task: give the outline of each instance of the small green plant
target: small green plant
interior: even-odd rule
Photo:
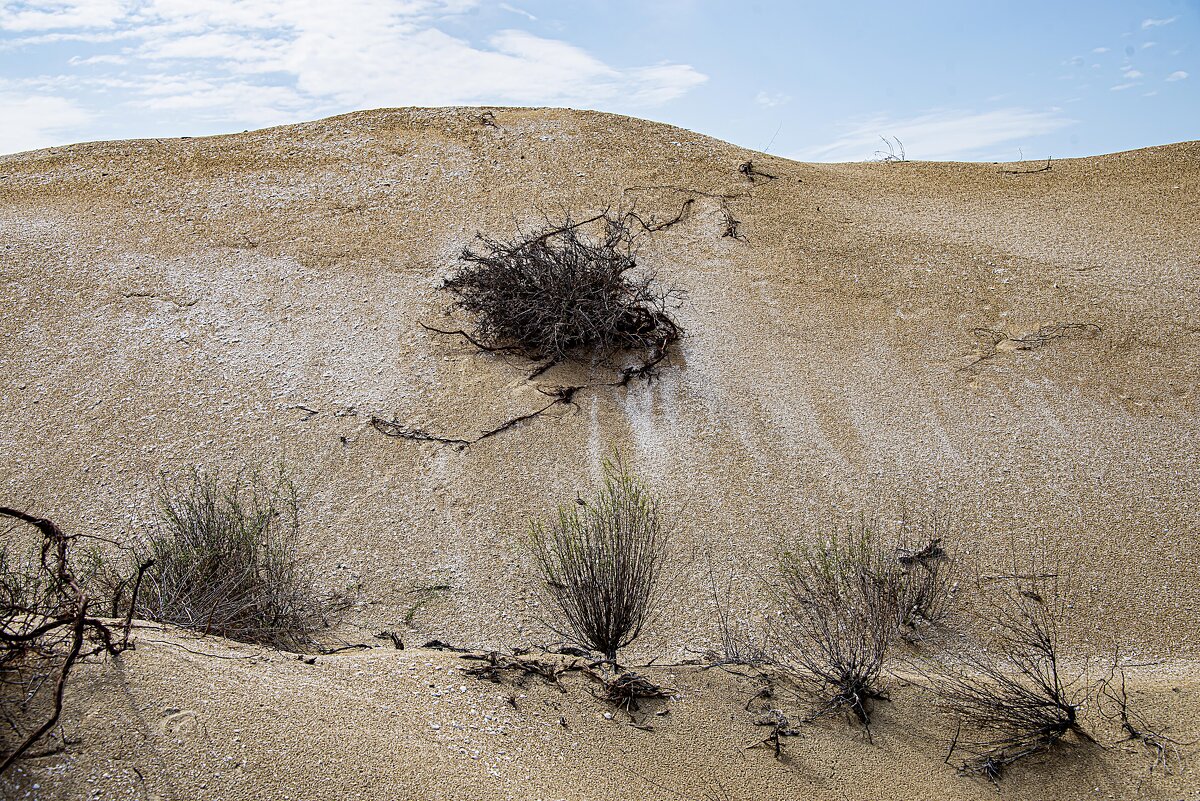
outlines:
[[[211,473],[193,471],[183,480],[163,483],[158,498],[158,523],[134,551],[136,564],[152,563],[145,571],[133,611],[136,616],[241,641],[298,651],[312,646],[314,635],[330,626],[333,615],[347,606],[343,594],[323,594],[316,589],[313,565],[298,552],[299,519],[296,486],[282,474],[270,481],[255,471],[242,471],[226,481]],[[133,585],[131,569],[109,580],[116,609],[128,606],[127,588]]]
[[[790,677],[822,702],[812,717],[844,710],[853,714],[865,726],[869,726],[871,702],[886,697],[883,684],[883,667],[888,648],[903,618],[904,574],[891,548],[885,546],[874,523],[862,517],[859,521],[816,541],[782,552],[779,562],[780,581],[775,593],[782,603],[783,615],[776,633],[777,661]]]
[[[660,517],[658,502],[641,480],[618,461],[605,461],[603,483],[592,499],[558,507],[558,520],[549,524],[532,523],[528,542],[552,606],[560,613],[558,621],[548,623],[556,633],[615,662],[618,651],[632,643],[641,633],[660,598],[660,584],[667,555],[667,541]]]

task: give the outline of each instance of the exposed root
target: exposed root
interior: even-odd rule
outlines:
[[[437,435],[423,429],[411,427],[397,420],[389,420],[376,416],[371,416],[370,423],[378,432],[390,437],[457,446],[461,450],[541,416],[559,405],[574,406],[577,393],[588,390],[610,387],[615,388],[627,387],[634,379],[652,380],[658,365],[668,356],[667,346],[670,340],[664,339],[641,364],[619,368],[615,381],[548,387],[538,387],[537,391],[552,400],[531,412],[513,417],[494,427],[470,439]],[[558,363],[551,361],[538,367],[528,378],[536,378]],[[440,333],[463,334],[460,330]]]
[[[53,729],[62,712],[66,683],[78,660],[100,653],[117,654],[128,648],[129,620],[125,624],[123,638],[118,643],[108,625],[88,614],[92,599],[85,593],[71,567],[69,553],[74,536],[68,536],[50,520],[0,506],[0,515],[34,526],[41,533],[40,557],[29,576],[18,567],[13,572],[0,557],[0,669],[0,692],[20,691],[23,695],[10,710],[8,697],[0,698],[7,725],[18,740],[11,748],[6,741],[0,755],[1,774]],[[50,687],[50,709],[40,723],[27,730],[28,718],[36,715],[28,708],[44,687]],[[133,591],[135,598],[139,587],[143,565]],[[88,651],[84,646],[89,639],[97,643]]]
[[[1090,334],[1098,336],[1104,332],[1099,325],[1092,323],[1067,323],[1042,326],[1037,331],[1018,337],[1013,337],[994,329],[982,328],[972,329],[971,333],[978,341],[978,355],[974,361],[960,369],[969,369],[993,358],[999,353],[1001,344],[1011,343],[1013,351],[1032,350],[1056,340],[1075,334]]]
[[[524,686],[525,681],[531,676],[538,677],[565,693],[559,677],[567,673],[585,669],[578,661],[573,660],[567,663],[542,660],[508,655],[495,651],[484,653],[468,653],[461,655],[462,659],[481,661],[485,663],[476,667],[462,669],[466,675],[500,684],[505,673],[515,673],[517,686]]]
[[[649,699],[666,699],[676,694],[676,690],[658,686],[642,675],[632,671],[624,671],[610,677],[589,667],[582,672],[601,685],[602,692],[599,696],[602,700],[630,713],[640,711],[639,701]]]
[[[551,398],[550,402],[528,413],[511,418],[491,429],[484,432],[472,439],[445,437],[433,434],[421,429],[410,428],[400,423],[373,416],[370,422],[375,429],[386,436],[418,441],[455,445],[462,449],[508,430],[522,423],[536,418],[558,405],[573,405],[573,397],[579,390],[601,385],[584,385],[556,387],[548,389],[538,388],[539,392]],[[611,386],[623,386],[629,379],[617,384],[607,384]]]
[[[1152,759],[1149,772],[1159,769],[1168,774],[1182,771],[1184,764],[1183,748],[1194,744],[1180,742],[1154,726],[1135,710],[1131,710],[1124,670],[1117,665],[1115,660],[1109,675],[1098,684],[1097,694],[1102,702],[1107,702],[1108,709],[1101,708],[1101,714],[1118,721],[1125,736],[1120,742],[1131,742],[1139,744],[1146,750]]]

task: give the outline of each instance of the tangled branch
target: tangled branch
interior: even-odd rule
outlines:
[[[607,211],[580,222],[570,220],[506,243],[480,236],[481,247],[464,249],[460,271],[445,281],[444,288],[455,296],[455,306],[473,317],[473,331],[458,332],[482,350],[515,352],[534,360],[599,362],[621,352],[642,352],[653,360],[683,333],[669,312],[685,295],[680,289],[659,286],[653,271],[635,271],[638,234],[661,231],[683,220],[693,201],[689,198],[675,217],[664,221],[644,218],[632,211],[617,215]]]
[[[6,547],[0,547],[0,706],[9,731],[19,739],[13,745],[0,738],[0,774],[6,770],[54,727],[61,715],[67,681],[78,660],[102,652],[116,654],[128,647],[127,637],[118,643],[105,623],[88,615],[92,599],[85,593],[70,564],[70,547],[73,539],[50,520],[7,507],[0,507],[0,515],[37,528],[41,538],[36,562],[20,563]],[[49,686],[49,710],[43,713],[41,723],[30,725],[39,715],[35,708]],[[94,650],[83,650],[88,639],[98,642]]]

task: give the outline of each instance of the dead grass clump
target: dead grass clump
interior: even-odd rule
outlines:
[[[887,648],[900,626],[904,576],[892,550],[884,545],[874,523],[863,518],[843,531],[780,555],[780,582],[776,593],[783,605],[783,620],[776,633],[779,665],[789,677],[822,701],[812,718],[844,710],[869,727],[871,702],[885,697],[882,675]]]
[[[638,216],[606,213],[581,223],[567,221],[506,242],[481,237],[481,246],[462,252],[463,267],[445,282],[445,288],[455,295],[457,306],[475,318],[471,340],[483,349],[516,352],[529,358],[554,362],[604,360],[621,351],[640,352],[647,363],[657,362],[682,332],[669,310],[683,295],[679,289],[660,287],[653,272],[636,269],[637,226],[650,231]]]
[[[1070,734],[1082,743],[1096,742],[1082,727],[1078,714],[1088,691],[1078,678],[1064,676],[1059,636],[1065,606],[1052,579],[1029,582],[998,592],[989,621],[995,633],[990,650],[972,650],[963,655],[957,668],[945,668],[932,677],[931,683],[943,706],[961,721],[947,760],[962,752],[964,758],[959,764],[961,772],[983,775],[996,782],[1008,767],[1025,758],[1051,751]]]
[[[618,650],[632,643],[640,634],[659,598],[660,582],[667,554],[667,542],[659,514],[658,503],[643,483],[620,462],[605,461],[603,485],[590,500],[559,507],[557,522],[532,524],[529,543],[549,599],[559,614],[557,621],[547,623],[557,633],[576,644],[602,654],[608,660],[615,662]]]
[[[159,494],[159,524],[136,550],[138,563],[153,562],[146,572],[132,612],[138,616],[236,640],[301,651],[313,645],[313,636],[329,626],[333,615],[347,606],[345,596],[323,594],[315,588],[312,564],[297,551],[299,522],[296,487],[282,475],[271,481],[257,473],[244,471],[227,480],[210,473],[193,471],[186,480],[164,484]],[[129,580],[111,582],[117,597],[114,606],[129,606],[123,591]]]
[[[765,666],[771,662],[768,643],[760,630],[744,617],[737,614],[733,607],[733,593],[734,575],[732,567],[723,581],[718,579],[715,567],[710,560],[708,567],[708,581],[710,597],[717,614],[717,622],[720,639],[720,651],[708,650],[701,652],[709,661],[708,667],[743,666]]]

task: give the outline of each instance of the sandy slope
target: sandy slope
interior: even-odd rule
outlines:
[[[13,798],[200,799],[572,799],[887,799],[1175,799],[1196,797],[1195,776],[1148,774],[1148,755],[1131,747],[1086,750],[1012,769],[1000,787],[960,777],[942,761],[953,724],[930,711],[925,695],[902,681],[893,681],[893,702],[878,711],[871,742],[839,719],[812,726],[803,737],[787,739],[781,760],[769,749],[749,748],[769,731],[755,726],[744,705],[762,685],[749,678],[691,667],[650,669],[646,674],[678,691],[673,701],[646,708],[637,721],[654,731],[635,728],[623,712],[606,719],[607,706],[588,693],[593,685],[576,674],[565,678],[563,691],[537,680],[499,685],[463,676],[458,667],[476,665],[438,651],[381,649],[323,657],[310,666],[292,656],[142,629],[138,648],[111,666],[93,666],[76,678],[76,698],[64,724],[69,736],[89,745],[24,764],[9,785]],[[1178,733],[1196,734],[1195,665],[1181,670],[1135,671],[1135,698],[1143,710]],[[1112,726],[1100,725],[1108,743],[1121,739]],[[86,709],[86,698],[105,697],[102,707]]]
[[[736,570],[745,599],[779,536],[836,512],[954,505],[962,519],[961,547],[985,575],[1042,537],[1074,579],[1076,652],[1102,651],[1115,641],[1140,658],[1168,661],[1145,691],[1181,721],[1195,708],[1200,539],[1196,340],[1200,333],[1200,142],[1056,163],[1046,172],[1009,176],[991,164],[801,165],[665,126],[590,112],[496,110],[497,128],[480,124],[478,109],[375,111],[228,137],[87,144],[0,158],[0,496],[76,529],[129,538],[145,523],[158,471],[285,458],[308,494],[306,534],[332,584],[362,583],[361,602],[340,634],[357,642],[400,622],[425,584],[453,587],[417,611],[414,637],[493,647],[546,639],[518,541],[530,515],[543,515],[595,480],[603,454],[617,447],[662,495],[678,524],[679,572],[666,615],[631,656],[672,660],[714,634],[697,548]],[[940,763],[944,741],[911,734],[929,725],[920,702],[898,692],[895,724],[872,749],[838,728],[798,743],[788,769],[740,747],[755,734],[739,710],[747,689],[722,676],[678,675],[695,693],[655,735],[604,722],[587,693],[528,692],[570,707],[583,727],[566,735],[523,713],[509,716],[526,736],[465,762],[427,729],[431,706],[408,683],[454,661],[434,654],[373,651],[304,665],[282,655],[222,661],[147,642],[119,667],[93,667],[85,681],[125,693],[127,701],[72,713],[103,742],[72,758],[71,781],[100,778],[124,747],[160,798],[316,797],[322,781],[339,797],[653,797],[702,796],[706,776],[730,776],[735,797],[975,797],[994,793],[958,779]],[[367,424],[374,413],[456,436],[481,431],[541,401],[518,365],[479,355],[416,325],[448,322],[437,283],[477,231],[503,236],[540,218],[625,204],[667,219],[695,197],[685,221],[646,240],[641,261],[691,293],[679,316],[689,336],[657,382],[580,394],[577,406],[464,450],[385,439]],[[1015,797],[1131,796],[1141,776],[1115,753],[1056,781],[1053,795],[1032,779],[1005,789]],[[1025,351],[1006,341],[985,361],[974,328],[1019,338],[1050,324],[1098,325]],[[204,744],[156,733],[163,726],[206,732]],[[638,785],[613,764],[625,764],[672,789]],[[746,242],[723,237],[725,209],[740,221]],[[748,159],[775,178],[749,181],[737,168]],[[204,727],[168,716],[164,709],[195,710]],[[551,385],[582,377],[563,367],[542,378]],[[488,708],[490,684],[462,697]],[[243,768],[216,771],[226,755]]]

